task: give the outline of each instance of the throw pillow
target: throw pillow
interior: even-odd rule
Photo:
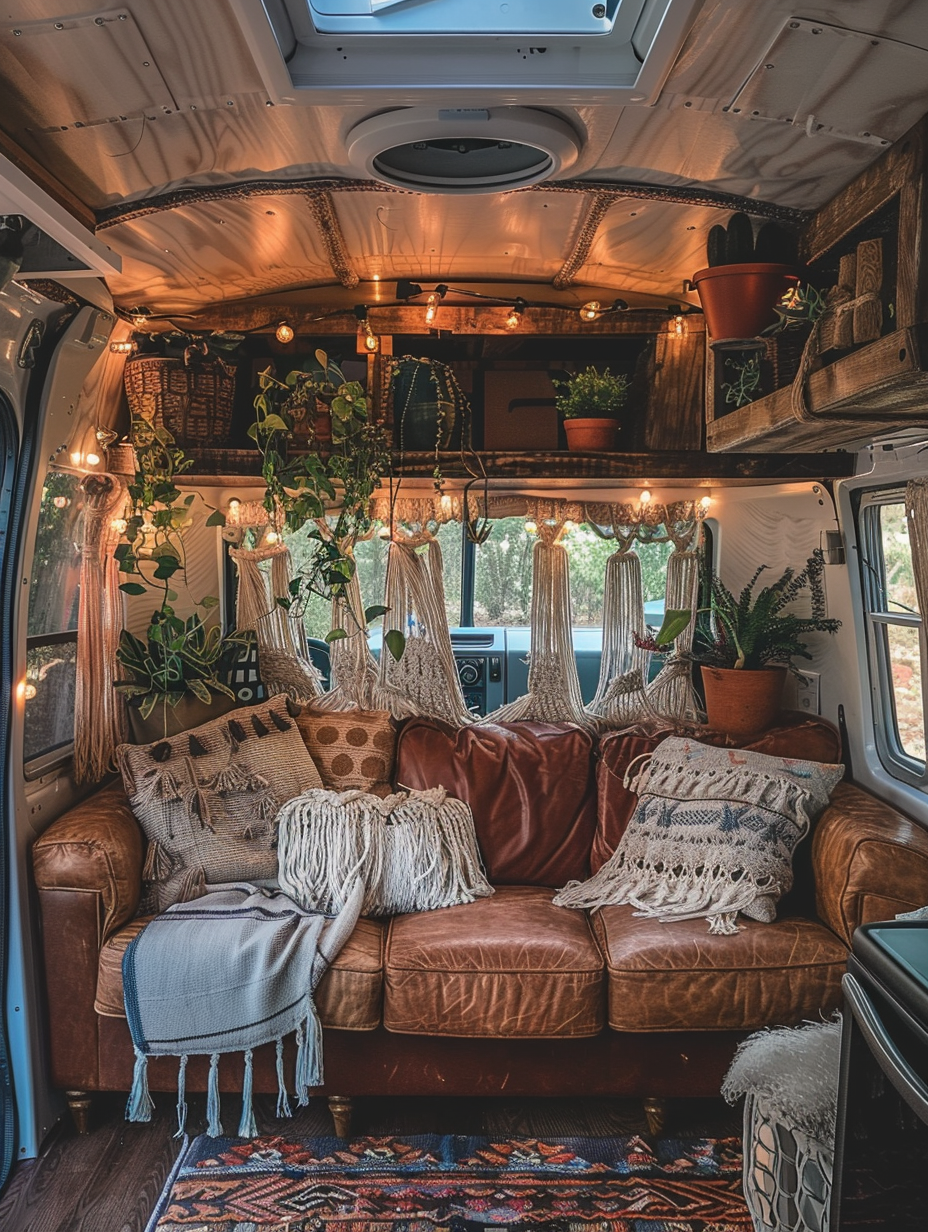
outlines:
[[[396,744],[396,732],[389,712],[354,709],[340,712],[329,712],[307,707],[297,717],[296,722],[308,750],[319,771],[325,788],[337,791],[358,790],[382,796],[391,794]]]
[[[120,745],[116,754],[130,804],[149,842],[143,877],[149,884],[146,908],[159,913],[174,903],[197,897],[207,884],[274,879],[278,870],[272,825],[280,806],[309,787],[321,786],[321,778],[298,732],[287,698],[282,695],[255,706],[234,710],[201,726],[147,746]]]
[[[610,904],[629,903],[641,914],[663,920],[708,918],[712,934],[736,933],[738,912],[765,923],[775,919],[777,900],[792,886],[792,852],[828,802],[829,793],[844,774],[843,766],[769,756],[744,750],[714,748],[689,739],[672,738],[663,742],[640,770],[632,788],[640,793],[638,806],[613,856],[586,883],[570,882],[554,899],[556,905],[595,908]]]
[[[310,790],[285,805],[278,817],[279,886],[306,909],[328,912],[341,910],[349,887],[358,875],[365,883],[363,914],[379,916],[434,909],[470,902],[494,893],[484,874],[470,809],[463,801],[449,797],[443,788],[399,793],[383,798],[368,793]]]

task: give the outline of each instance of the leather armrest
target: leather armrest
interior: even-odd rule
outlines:
[[[141,893],[144,839],[121,785],[114,785],[89,797],[57,819],[33,845],[33,868],[38,891],[93,891],[100,895],[102,909],[102,929],[100,944],[136,914]]]
[[[859,787],[843,783],[836,788],[831,803],[818,823],[813,840],[812,858],[816,885],[816,908],[821,919],[850,945],[854,928],[871,921],[892,919],[897,913],[928,905],[928,831]]]

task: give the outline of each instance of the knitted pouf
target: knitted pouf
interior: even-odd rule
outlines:
[[[747,1095],[744,1113],[744,1194],[756,1232],[827,1232],[832,1175],[840,1036],[840,1020],[758,1033],[741,1045],[722,1086],[722,1093],[731,1103],[742,1094]]]

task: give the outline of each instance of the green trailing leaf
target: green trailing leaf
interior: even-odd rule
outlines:
[[[683,633],[690,623],[692,618],[692,611],[688,609],[668,609],[665,613],[663,622],[654,639],[657,645],[661,647],[672,645],[675,640]]]
[[[119,589],[124,593],[133,596],[145,595],[146,591],[146,586],[133,582],[120,583]]]
[[[344,629],[340,628],[332,628],[325,636],[324,641],[330,644],[336,641],[346,639],[348,635]]]
[[[406,645],[406,638],[400,630],[392,629],[387,631],[384,637],[384,643],[387,649],[393,657],[395,661],[399,662],[403,655]]]
[[[365,609],[364,615],[367,624],[383,616],[389,612],[389,608],[382,605],[371,605]]]

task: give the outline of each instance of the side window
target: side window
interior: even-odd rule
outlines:
[[[27,631],[27,660],[24,725],[24,759],[26,763],[73,742],[80,565],[80,546],[83,499],[78,476],[49,470],[43,486],[31,576]]]
[[[903,492],[866,495],[861,503],[859,523],[868,644],[877,748],[881,760],[890,774],[920,786],[926,786],[925,718],[922,694],[921,627]]]

